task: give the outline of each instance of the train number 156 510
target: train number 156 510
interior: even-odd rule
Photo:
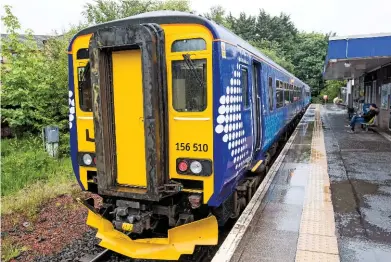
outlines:
[[[179,151],[186,151],[203,152],[207,152],[208,150],[208,145],[206,144],[193,143],[192,145],[189,143],[176,143],[176,150]]]

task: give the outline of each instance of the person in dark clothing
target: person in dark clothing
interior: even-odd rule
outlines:
[[[362,115],[357,115],[352,117],[350,124],[346,126],[351,128],[352,129],[347,132],[354,133],[355,131],[355,125],[358,123],[366,123],[368,122],[374,117],[378,114],[378,110],[376,104],[371,104],[368,112]]]

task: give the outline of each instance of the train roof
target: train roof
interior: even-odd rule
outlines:
[[[206,26],[211,32],[215,40],[218,39],[237,45],[263,60],[274,67],[298,81],[309,88],[309,86],[282,67],[244,40],[223,26],[216,23],[204,17],[186,12],[162,10],[160,11],[153,11],[140,14],[92,26],[82,30],[74,36],[76,37],[80,35],[91,33],[101,28],[108,26],[116,26],[125,25],[129,23],[139,23],[137,24],[146,23],[168,24],[181,23],[187,23],[200,24]],[[71,48],[70,44],[69,48],[69,52]]]

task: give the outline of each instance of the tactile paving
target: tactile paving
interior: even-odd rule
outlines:
[[[333,207],[331,198],[330,185],[330,180],[328,176],[327,159],[324,142],[324,138],[320,116],[320,112],[319,105],[316,105],[315,122],[311,145],[311,167],[308,182],[306,189],[303,210],[301,220],[296,256],[296,261],[309,261],[330,262],[339,261],[337,241]]]
[[[323,191],[307,191],[305,195],[305,202],[307,203],[313,201],[320,201],[331,202],[331,194],[322,192]]]
[[[332,210],[316,210],[312,209],[304,208],[302,214],[302,220],[321,221],[334,221],[334,214]]]
[[[333,254],[338,254],[338,248],[337,239],[334,237],[318,235],[305,234],[301,234],[299,237],[298,242],[297,249],[300,250],[318,252],[328,253]]]
[[[309,201],[304,203],[304,208],[313,209],[317,209],[333,211],[333,207],[331,202],[323,201]]]
[[[335,238],[335,222],[331,220],[314,221],[308,220],[302,220],[301,222],[299,234],[313,234],[327,236],[334,236]]]
[[[340,260],[338,255],[334,254],[321,253],[317,252],[305,251],[298,250],[296,254],[296,258],[295,261],[298,262],[339,262]]]

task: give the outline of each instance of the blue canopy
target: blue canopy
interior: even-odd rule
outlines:
[[[329,38],[328,49],[324,69],[323,76],[325,80],[340,79],[347,79],[356,78],[364,74],[364,73],[372,71],[391,62],[391,33],[381,33],[383,34],[363,35],[340,37],[333,37]]]

